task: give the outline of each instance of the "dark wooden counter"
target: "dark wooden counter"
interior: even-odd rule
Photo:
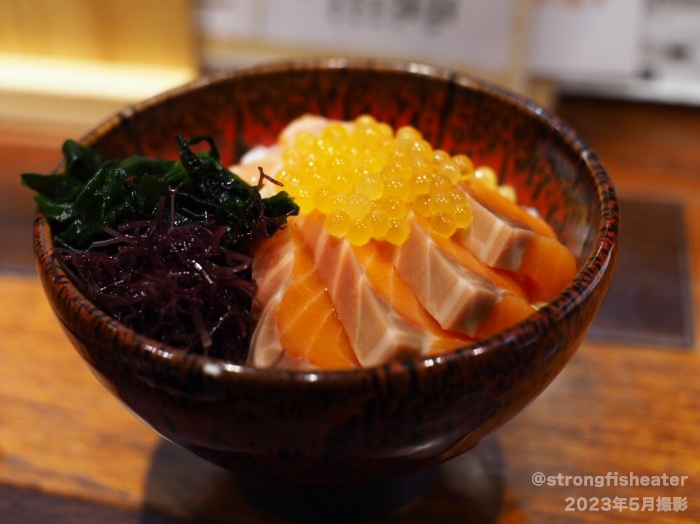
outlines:
[[[58,160],[61,137],[0,129],[0,462],[0,522],[5,524],[150,523],[230,522],[251,523],[284,521],[256,508],[240,489],[242,480],[163,441],[128,412],[93,377],[63,335],[53,317],[31,268],[31,196],[17,184],[19,171],[49,171]],[[694,342],[686,348],[588,339],[555,382],[518,416],[476,449],[439,469],[437,478],[425,495],[403,511],[381,521],[398,523],[461,522],[524,524],[611,522],[699,522],[700,514],[700,309],[692,314]],[[595,148],[611,172],[621,197],[678,203],[683,214],[690,278],[686,286],[693,304],[700,304],[700,109],[574,99],[566,99],[558,110]],[[613,486],[613,476],[638,477],[685,477],[683,486]],[[571,476],[568,486],[535,486],[531,478],[536,474]],[[609,486],[574,486],[575,477],[607,477]],[[626,508],[605,510],[605,496],[625,503]],[[566,511],[567,506],[590,507],[595,496],[600,511]],[[652,502],[652,511],[640,511],[646,502]],[[641,509],[630,509],[636,499]]]

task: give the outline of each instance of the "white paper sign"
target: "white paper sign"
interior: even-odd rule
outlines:
[[[476,67],[499,69],[507,66],[510,60],[512,43],[509,37],[509,28],[512,23],[512,2],[486,0],[351,0],[266,0],[266,39],[272,42],[316,47],[321,50],[338,51],[346,50],[371,56],[407,58],[442,64],[469,65]]]
[[[613,75],[626,76],[636,74],[642,67],[642,45],[646,3],[642,0],[538,0],[533,6],[530,51],[530,71],[555,77],[584,77],[590,75]]]
[[[303,50],[327,54],[353,53],[368,56],[402,58],[467,69],[501,71],[512,66],[514,57],[525,47],[529,70],[559,79],[599,74],[631,75],[639,70],[642,58],[641,46],[646,0],[531,0],[529,39],[521,42],[514,39],[519,0],[199,0],[198,14],[201,30],[216,38],[257,43],[279,50]]]

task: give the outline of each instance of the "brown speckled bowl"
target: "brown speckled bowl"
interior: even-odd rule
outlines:
[[[201,456],[226,468],[272,479],[318,482],[377,480],[416,471],[465,452],[521,410],[549,384],[575,352],[597,312],[610,283],[617,253],[618,209],[612,182],[596,156],[571,128],[530,101],[457,73],[414,64],[325,59],[269,65],[205,78],[122,111],[87,135],[83,142],[98,149],[106,159],[137,154],[176,156],[176,135],[213,134],[225,165],[232,164],[253,145],[273,143],[283,126],[306,111],[346,120],[366,112],[395,126],[412,123],[436,147],[470,154],[476,163],[492,164],[505,182],[515,185],[524,204],[536,207],[578,257],[580,269],[575,279],[561,294],[526,321],[502,333],[445,356],[390,364],[372,369],[318,373],[252,369],[194,355],[140,336],[95,309],[66,279],[53,273],[51,232],[41,215],[36,218],[35,237],[38,268],[47,296],[75,347],[110,391],[160,434]]]

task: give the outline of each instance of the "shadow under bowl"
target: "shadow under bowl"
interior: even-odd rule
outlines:
[[[493,166],[503,181],[516,187],[521,202],[538,210],[578,259],[579,271],[570,285],[528,319],[503,332],[443,356],[390,363],[376,368],[330,372],[302,372],[254,369],[188,353],[136,334],[91,305],[52,263],[51,229],[39,213],[34,226],[38,270],[50,303],[72,343],[104,385],[132,411],[162,436],[225,468],[266,479],[313,483],[376,481],[423,470],[467,451],[526,406],[553,380],[580,345],[609,287],[617,255],[618,209],[612,182],[596,156],[569,126],[530,101],[502,89],[458,73],[419,64],[340,59],[308,59],[216,74],[123,110],[88,134],[81,142],[97,149],[105,159],[141,154],[177,158],[176,135],[211,135],[216,140],[224,165],[232,165],[252,146],[273,144],[284,125],[306,112],[346,120],[367,113],[394,126],[414,125],[434,147],[469,154],[475,163]]]

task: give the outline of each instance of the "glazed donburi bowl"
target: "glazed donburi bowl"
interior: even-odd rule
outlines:
[[[475,163],[493,166],[503,181],[516,187],[521,202],[538,210],[578,258],[579,272],[567,288],[527,320],[505,331],[444,356],[396,362],[369,369],[329,372],[308,372],[254,369],[192,354],[144,337],[119,324],[89,303],[53,264],[51,230],[40,214],[35,221],[35,240],[38,268],[48,299],[75,348],[110,391],[158,433],[210,461],[241,473],[308,483],[375,480],[418,471],[465,452],[521,410],[549,384],[575,352],[597,312],[610,283],[617,253],[618,208],[611,180],[595,155],[569,126],[531,102],[499,88],[453,72],[415,64],[336,59],[317,59],[269,65],[211,76],[126,109],[94,129],[81,142],[97,149],[105,160],[139,154],[177,158],[177,136],[213,135],[225,165],[234,165],[252,146],[273,144],[284,125],[306,112],[346,120],[367,113],[396,127],[406,124],[414,125],[434,147],[469,154]]]

